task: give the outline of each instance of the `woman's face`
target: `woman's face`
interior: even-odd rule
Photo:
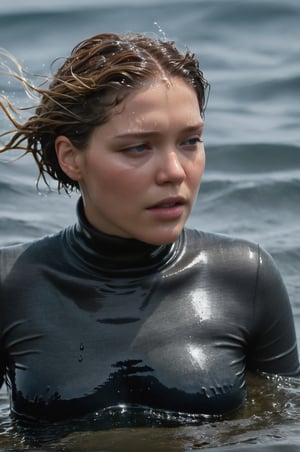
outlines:
[[[76,151],[76,164],[78,168],[78,179],[82,192],[86,217],[92,225],[105,233],[127,238],[132,238],[156,245],[173,242],[179,235],[190,213],[197,194],[205,164],[204,146],[201,140],[203,125],[196,94],[192,87],[178,77],[168,80],[157,80],[129,94],[121,104],[114,108],[111,118],[108,122],[94,130],[87,148],[83,151]]]

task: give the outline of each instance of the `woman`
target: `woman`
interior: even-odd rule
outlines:
[[[256,244],[243,240],[183,228],[197,195],[205,163],[202,137],[206,83],[195,56],[188,52],[181,54],[171,42],[164,42],[138,34],[121,35],[101,34],[80,43],[57,72],[48,88],[35,88],[27,83],[27,89],[36,91],[41,97],[35,115],[22,124],[18,123],[3,103],[2,108],[14,123],[15,130],[2,150],[21,149],[32,154],[38,166],[40,176],[47,182],[48,175],[57,180],[59,189],[70,191],[79,188],[82,195],[77,208],[78,222],[55,235],[42,238],[34,242],[2,249],[0,254],[1,272],[0,306],[1,318],[1,376],[6,381],[10,395],[12,412],[17,416],[51,420],[78,416],[108,407],[141,406],[166,411],[200,414],[222,414],[238,408],[246,397],[246,371],[294,376],[300,372],[292,313],[285,286],[270,256]]]

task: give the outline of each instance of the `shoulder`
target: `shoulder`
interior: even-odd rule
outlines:
[[[222,272],[223,277],[228,276],[241,277],[239,278],[250,277],[261,282],[271,283],[277,280],[282,280],[276,264],[270,253],[257,243],[246,239],[220,234],[212,233],[189,229],[184,229],[184,252],[189,259],[200,263],[203,269],[204,265],[209,271],[218,272]]]
[[[238,247],[243,247],[254,249],[258,247],[258,243],[239,237],[224,234],[207,232],[195,229],[185,228],[184,231],[186,239],[190,242],[196,244],[206,245],[210,247],[216,247],[230,249],[230,250],[235,249]]]
[[[221,234],[189,229],[185,229],[185,241],[187,250],[193,250],[198,253],[206,253],[207,257],[209,256],[210,260],[214,259],[219,262],[228,261],[238,264],[241,262],[252,262],[256,264],[259,262],[261,252],[261,248],[258,243],[247,240],[242,238]]]
[[[228,287],[235,288],[241,286],[248,288],[251,293],[255,291],[258,270],[260,259],[260,249],[257,243],[240,238],[185,228],[181,237],[181,250],[176,260],[168,271],[169,274],[182,275],[182,277],[188,274],[214,285],[224,284]]]
[[[44,256],[48,253],[54,254],[55,248],[59,248],[62,232],[54,235],[45,236],[39,239],[29,242],[6,246],[0,248],[0,281],[3,281],[17,263],[22,263],[22,265],[32,262],[38,262],[40,257]]]
[[[232,282],[235,285],[241,285],[245,287],[251,283],[256,294],[255,298],[258,302],[263,299],[265,307],[269,299],[270,306],[274,306],[275,300],[283,304],[288,297],[286,287],[277,264],[269,252],[257,243],[245,239],[218,234],[210,233],[187,229],[185,232],[185,244],[186,252],[190,259],[201,264],[201,270],[205,269],[206,273],[211,275],[215,278],[221,278],[228,283]]]
[[[30,245],[30,243],[24,243],[22,244],[6,246],[0,248],[0,281],[3,281],[14,265],[15,263],[18,259]]]

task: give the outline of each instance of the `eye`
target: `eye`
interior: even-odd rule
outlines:
[[[150,145],[145,143],[141,143],[133,146],[131,146],[121,150],[121,152],[122,152],[135,155],[141,154],[151,149],[151,147]]]
[[[199,143],[202,143],[201,137],[199,136],[193,136],[195,137],[191,137],[181,142],[181,146],[185,147],[185,148],[187,147],[195,149]]]

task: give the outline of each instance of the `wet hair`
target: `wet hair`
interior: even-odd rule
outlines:
[[[46,88],[35,86],[23,76],[15,72],[11,74],[25,86],[27,93],[37,95],[39,101],[34,115],[21,124],[15,118],[15,110],[9,101],[2,96],[1,107],[14,126],[12,131],[5,132],[0,136],[10,135],[9,141],[0,149],[1,152],[11,149],[23,150],[25,154],[31,153],[38,165],[39,175],[48,185],[47,174],[58,182],[58,191],[62,188],[68,193],[79,187],[78,182],[71,179],[60,169],[55,150],[55,140],[57,136],[64,135],[79,149],[85,150],[94,129],[108,121],[114,106],[118,105],[131,91],[158,77],[178,77],[184,80],[194,88],[198,99],[200,111],[203,116],[205,108],[207,83],[200,68],[197,58],[189,51],[180,52],[172,41],[162,40],[139,33],[121,34],[104,34],[96,35],[79,43],[65,60],[54,76],[47,78],[48,84]]]

